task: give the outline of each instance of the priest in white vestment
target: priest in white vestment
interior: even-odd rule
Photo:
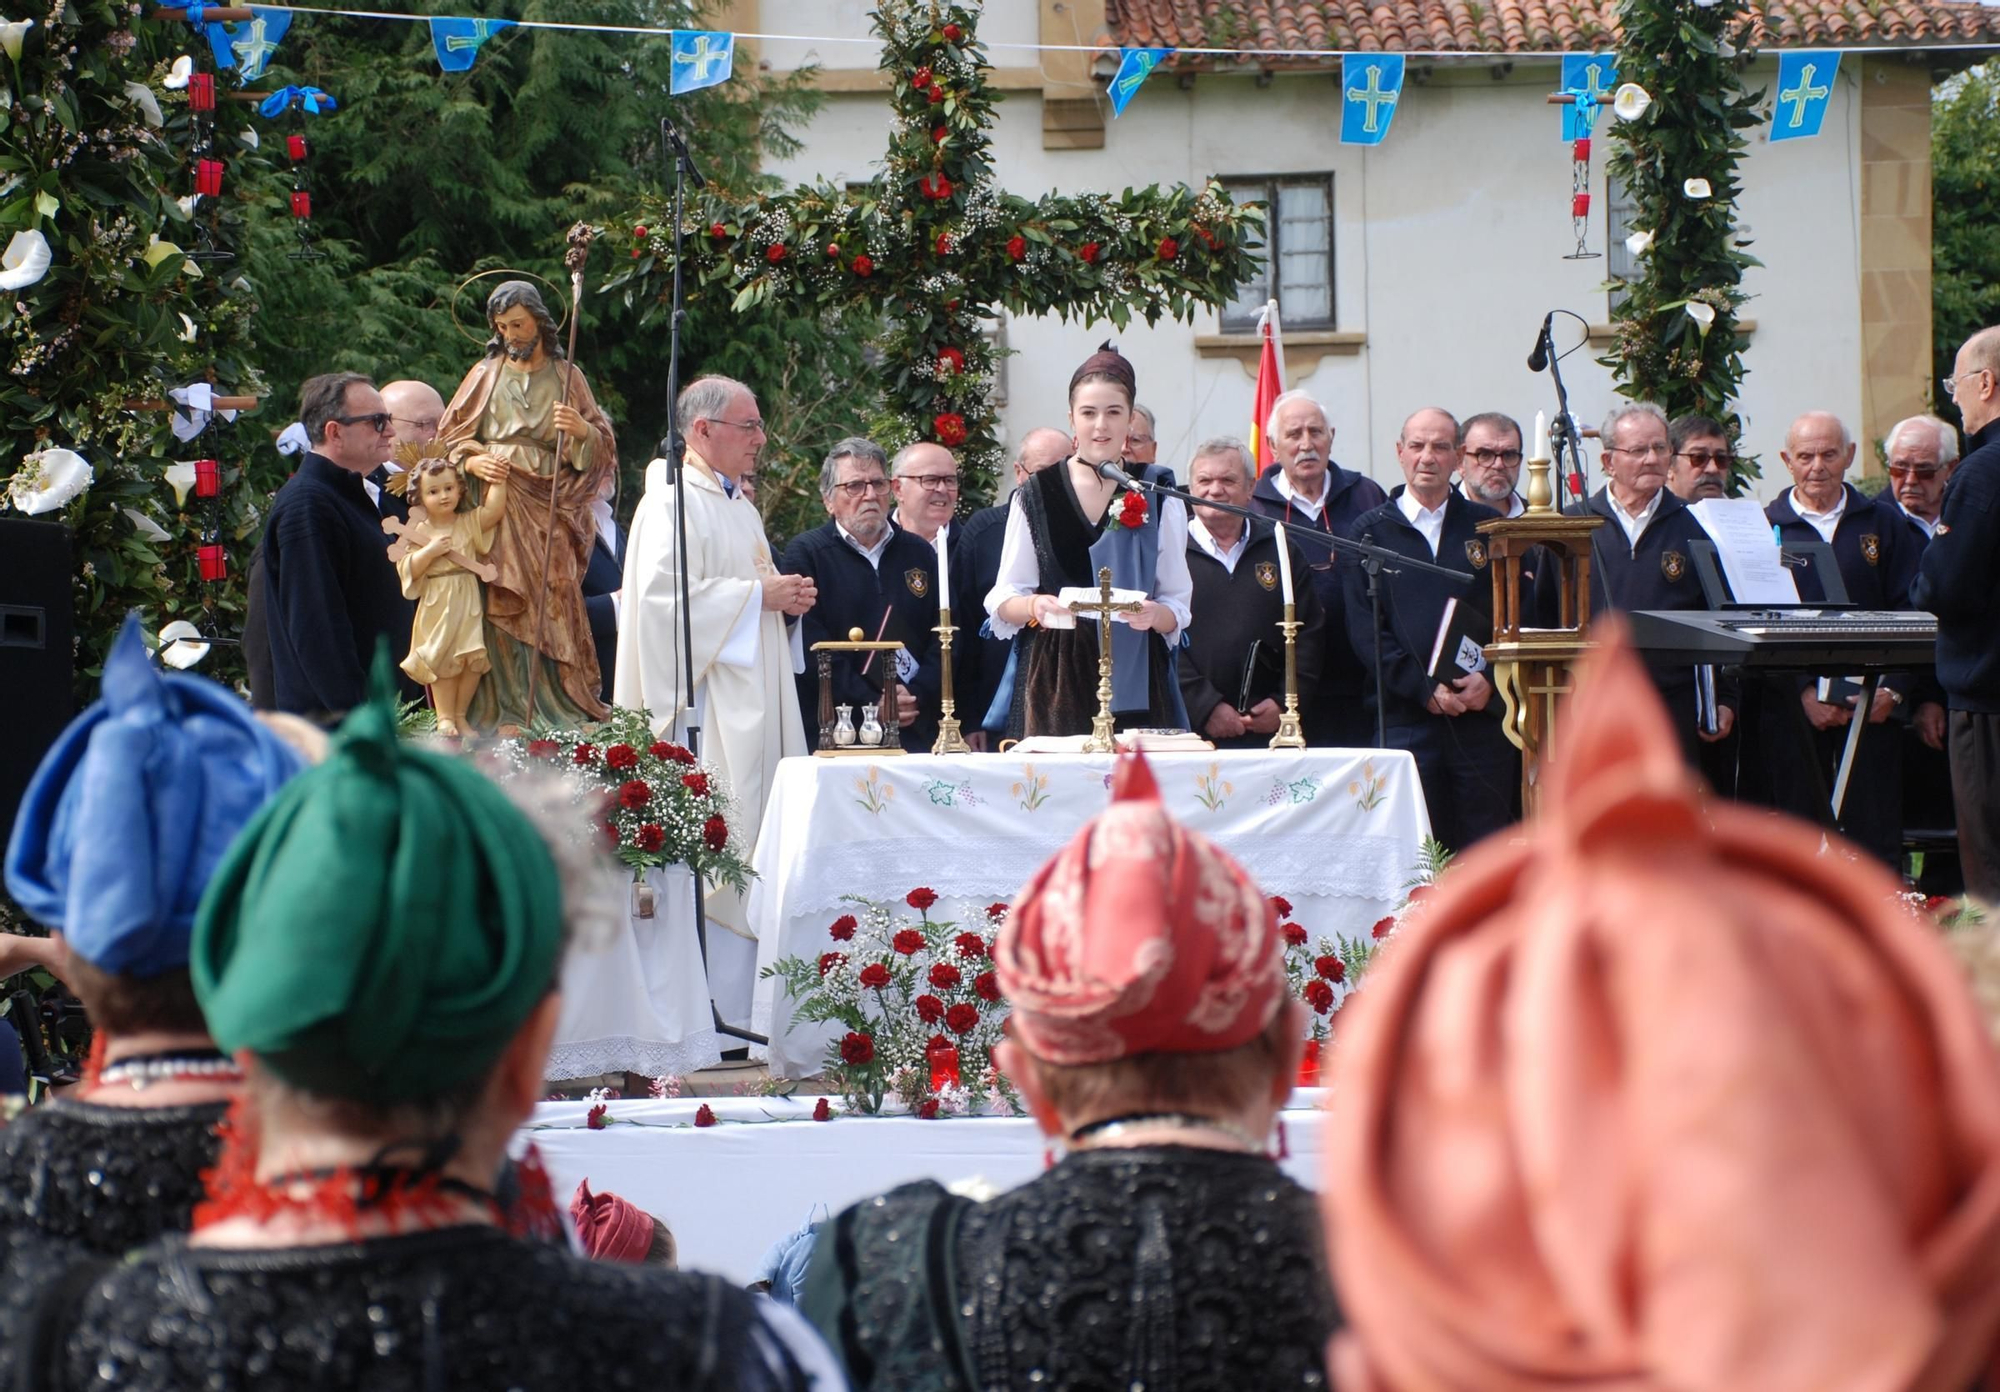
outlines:
[[[693,666],[692,701],[686,693],[675,490],[665,460],[652,460],[628,536],[613,696],[616,706],[648,709],[656,736],[680,739],[691,721],[701,728],[700,755],[723,775],[737,805],[732,830],[750,855],[761,827],[765,800],[779,758],[807,754],[794,679],[794,655],[784,619],[809,611],[817,595],[811,578],[778,573],[757,510],[738,490],[738,479],[754,467],[765,435],[757,400],[747,386],[728,378],[710,375],[687,386],[676,405],[676,423],[685,443],[685,480]],[[757,948],[739,892],[718,887],[707,894],[710,987],[725,1022],[748,1026]]]

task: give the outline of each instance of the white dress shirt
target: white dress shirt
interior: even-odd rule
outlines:
[[[1040,583],[1039,571],[1029,527],[1018,490],[1010,503],[996,583],[984,599],[994,638],[1011,639],[1022,626],[1004,621],[998,612],[1007,599],[1034,595]],[[1158,558],[1152,598],[1173,613],[1179,631],[1191,623],[1192,580],[1185,557],[1190,525],[1187,510],[1179,498],[1149,499],[1159,507]]]
[[[1922,529],[1927,538],[1934,537],[1938,519],[1927,519],[1911,511],[1899,501],[1898,506],[1910,520]]]
[[[1847,503],[1847,491],[1843,485],[1833,506],[1825,512],[1814,511],[1807,506],[1796,489],[1791,491],[1791,500],[1794,510],[1800,519],[1815,529],[1826,543],[1831,544]]]
[[[1226,548],[1221,545],[1198,516],[1191,519],[1189,525],[1189,536],[1204,553],[1221,563],[1227,572],[1232,575],[1246,548],[1249,529],[1247,525],[1243,526],[1233,544]]]
[[[836,522],[836,529],[841,538],[855,551],[867,559],[872,568],[879,573],[879,563],[889,541],[894,533],[894,528],[885,523],[881,536],[873,547],[864,546],[843,524]]]
[[[1635,554],[1638,541],[1657,512],[1666,491],[1663,486],[1636,514],[1628,513],[1618,501],[1614,492],[1607,488],[1606,497],[1614,516],[1627,536],[1629,546]]]
[[[1434,508],[1426,508],[1419,503],[1411,490],[1406,487],[1396,498],[1397,506],[1402,513],[1424,537],[1435,559],[1439,551],[1445,515],[1445,507],[1449,497]]]
[[[1322,491],[1318,500],[1308,499],[1294,488],[1282,467],[1273,478],[1274,488],[1290,507],[1295,508],[1309,520],[1317,520],[1323,512],[1329,489],[1329,474],[1322,474]]]

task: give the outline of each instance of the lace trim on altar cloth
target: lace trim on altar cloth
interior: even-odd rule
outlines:
[[[544,1076],[547,1081],[560,1081],[626,1072],[652,1077],[671,1075],[682,1076],[719,1064],[722,1055],[718,1037],[712,1029],[702,1029],[677,1042],[622,1037],[558,1043],[551,1049]]]
[[[1010,900],[1067,838],[1045,843],[1017,838],[938,839],[921,836],[818,845],[786,886],[785,912],[790,915],[839,910],[847,894],[872,899],[899,897],[911,887],[926,883],[944,896],[980,900]],[[1231,839],[1228,848],[1267,893],[1299,897],[1350,898],[1398,903],[1419,868],[1407,838],[1388,836],[1329,836],[1323,834],[1261,834]]]

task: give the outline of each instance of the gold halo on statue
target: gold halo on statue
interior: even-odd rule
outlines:
[[[458,310],[465,289],[482,279],[498,276],[527,279],[539,282],[563,307],[563,311],[558,317],[557,328],[558,334],[567,326],[569,307],[556,283],[545,276],[530,271],[502,267],[479,272],[467,277],[455,288],[450,307],[454,327],[467,339],[483,347],[492,336],[491,327],[476,335],[465,326]]]

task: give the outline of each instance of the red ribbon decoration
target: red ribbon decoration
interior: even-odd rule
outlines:
[[[195,482],[194,491],[197,497],[208,498],[218,496],[220,483],[220,468],[219,461],[212,459],[194,460]]]

